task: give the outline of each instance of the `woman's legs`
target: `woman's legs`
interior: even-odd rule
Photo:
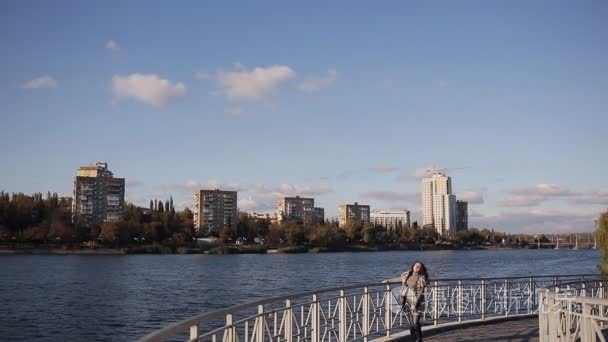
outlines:
[[[416,310],[416,311],[413,312],[413,322],[412,326],[410,330],[412,338],[413,341],[420,342],[422,341],[422,334],[420,320],[421,316],[421,312],[420,312]]]

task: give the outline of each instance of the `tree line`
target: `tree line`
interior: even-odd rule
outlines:
[[[109,246],[156,243],[175,246],[195,246],[194,238],[210,235],[217,236],[222,243],[234,243],[239,239],[250,243],[263,241],[266,246],[296,246],[309,245],[323,247],[341,247],[350,245],[385,246],[432,244],[443,241],[432,227],[421,228],[415,221],[411,226],[399,226],[394,229],[363,223],[350,222],[341,227],[335,222],[328,221],[307,225],[300,222],[285,221],[281,223],[273,223],[268,219],[257,219],[244,214],[239,215],[236,231],[226,227],[219,231],[197,235],[193,225],[193,214],[190,209],[176,210],[172,197],[164,201],[156,199],[150,200],[149,208],[142,208],[130,203],[125,205],[121,219],[115,222],[107,222],[100,225],[87,225],[77,218],[73,222],[71,208],[73,200],[69,197],[60,197],[55,193],[26,195],[22,193],[11,194],[1,191],[0,196],[0,241],[6,242],[44,244],[79,244],[92,241]],[[486,229],[472,229],[456,232],[449,242],[468,245],[490,244],[525,245],[536,241],[532,235],[513,235]],[[541,242],[549,242],[546,237],[540,236]]]
[[[55,193],[26,195],[22,193],[9,193],[2,191],[0,195],[0,241],[16,243],[53,244],[74,244],[92,241],[113,246],[119,246],[136,243],[151,243],[156,242],[165,244],[184,245],[192,242],[193,232],[193,213],[187,208],[180,211],[175,210],[172,197],[165,201],[155,199],[150,202],[150,209],[138,207],[130,202],[125,205],[121,219],[114,222],[107,222],[100,225],[92,224],[88,225],[76,216],[73,221],[72,212],[72,199],[68,197],[60,197]]]

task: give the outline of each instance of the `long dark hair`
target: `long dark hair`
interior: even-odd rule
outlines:
[[[426,280],[428,281],[428,275],[427,270],[425,266],[422,262],[418,261],[415,261],[408,272],[408,276],[411,276],[414,272],[414,268],[415,264],[419,263],[421,266],[419,273],[419,275],[423,276],[425,279]]]

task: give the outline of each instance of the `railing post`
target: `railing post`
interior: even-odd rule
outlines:
[[[534,286],[534,282],[532,277],[529,278],[529,283],[528,288],[529,286],[528,309],[528,314],[535,310],[533,309],[537,306],[536,301],[536,292]]]
[[[582,311],[583,315],[582,315],[580,324],[581,328],[581,342],[595,342],[596,333],[595,332],[593,319],[591,317],[591,303],[583,303]]]
[[[362,297],[363,303],[363,312],[362,333],[364,342],[367,342],[368,340],[369,333],[370,329],[370,299],[369,288],[365,286],[364,290],[363,299]]]
[[[311,342],[320,342],[320,315],[319,310],[320,312],[320,307],[317,296],[318,295],[314,294],[312,299],[313,301],[311,305],[311,319],[312,321]]]
[[[292,326],[293,316],[292,311],[291,300],[287,299],[286,301],[284,315],[284,338],[285,342],[292,342],[293,334],[293,324]]]
[[[461,280],[458,280],[457,291],[457,308],[458,322],[462,322],[463,304],[463,291],[462,284]]]
[[[439,308],[438,297],[439,299],[438,292],[439,288],[438,286],[438,282],[434,280],[433,288],[434,286],[433,297],[433,303],[434,307],[433,314],[433,321],[435,326],[438,325],[439,312]]]
[[[577,294],[584,297],[588,296],[587,295],[586,286],[586,283],[582,283],[581,286],[581,290],[580,294]]]
[[[264,306],[262,305],[258,305],[258,314],[256,320],[257,320],[256,325],[255,338],[254,342],[263,342],[264,340],[266,321],[264,315]]]
[[[481,295],[481,318],[482,320],[485,319],[486,311],[486,284],[485,279],[482,279],[481,284],[480,297]]]
[[[386,284],[385,299],[385,319],[386,337],[389,338],[391,334],[392,324],[392,304],[393,298],[390,284]]]
[[[346,333],[347,335],[347,301],[344,290],[340,290],[339,304],[339,342],[346,342],[347,338]]]
[[[508,316],[509,314],[509,284],[508,279],[505,279],[504,284],[504,300],[505,316]]]
[[[198,340],[198,325],[196,324],[190,326],[190,341],[194,341]]]
[[[233,327],[234,322],[233,321],[233,315],[231,314],[226,314],[226,321],[224,335],[223,342],[236,342],[236,330],[234,326]]]

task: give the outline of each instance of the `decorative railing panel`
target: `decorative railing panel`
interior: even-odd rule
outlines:
[[[343,342],[387,337],[407,329],[407,319],[399,303],[400,282],[390,282],[358,285],[314,291],[287,296],[270,298],[202,314],[174,324],[144,337],[140,341],[159,341],[168,340],[226,342],[262,342],[266,341],[289,342]],[[438,325],[496,317],[517,316],[536,313],[540,289],[546,286],[568,282],[598,279],[598,275],[581,275],[466,279],[439,279],[430,281],[425,292],[425,309],[422,321],[425,325]]]
[[[548,286],[540,292],[539,307],[539,334],[541,342],[558,341],[577,341],[588,342],[601,341],[605,342],[608,335],[608,282],[604,280],[588,280]]]

